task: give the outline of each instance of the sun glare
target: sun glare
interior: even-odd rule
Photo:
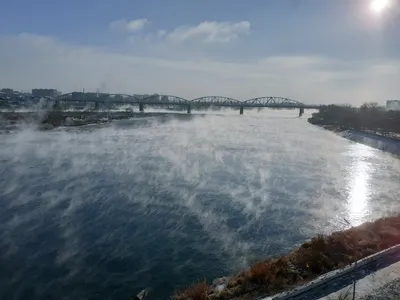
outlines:
[[[390,0],[372,0],[370,7],[373,12],[377,14],[381,14],[383,11],[387,10],[390,6]]]

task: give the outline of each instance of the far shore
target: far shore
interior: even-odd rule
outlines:
[[[374,103],[367,103],[358,108],[344,105],[332,105],[321,107],[319,111],[313,114],[307,121],[312,124],[334,132],[343,137],[355,142],[364,144],[377,149],[399,156],[400,154],[400,111],[389,111],[381,107]]]
[[[390,133],[383,133],[378,131],[370,130],[359,130],[342,126],[332,125],[325,125],[315,124],[320,127],[333,132],[344,138],[348,139],[354,142],[363,144],[382,151],[387,152],[396,156],[400,156],[400,134]]]
[[[59,127],[75,127],[98,124],[103,124],[118,120],[126,120],[136,118],[161,117],[176,117],[186,119],[193,117],[195,115],[189,115],[184,113],[168,112],[145,112],[147,113],[130,111],[72,111],[50,110],[52,111],[22,112],[0,112],[0,124],[10,126],[23,123],[36,125],[39,130],[50,130]]]

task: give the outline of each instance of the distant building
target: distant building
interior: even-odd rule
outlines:
[[[87,98],[98,98],[99,94],[97,93],[91,92],[87,92],[89,93],[86,93],[83,95]]]
[[[387,100],[386,104],[386,108],[387,110],[400,111],[400,100]]]
[[[135,94],[132,96],[138,99],[143,99],[148,95],[137,94]]]
[[[98,93],[98,97],[101,97],[106,98],[110,96],[110,94],[108,93]]]
[[[2,88],[1,91],[3,93],[12,93],[15,91],[13,89],[9,88]]]
[[[72,92],[71,95],[72,98],[84,98],[86,94],[82,92]]]
[[[55,89],[32,89],[32,95],[35,97],[41,98],[42,97],[55,97],[59,95],[59,92]]]

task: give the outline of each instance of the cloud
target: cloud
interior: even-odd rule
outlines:
[[[157,35],[159,38],[164,37],[167,33],[167,31],[165,30],[158,30]]]
[[[262,96],[284,96],[310,104],[335,103],[348,103],[356,105],[371,101],[384,103],[386,99],[397,98],[398,94],[397,86],[400,79],[400,60],[395,60],[358,62],[354,64],[347,62],[345,67],[336,68],[335,65],[343,65],[342,61],[320,56],[271,56],[247,62],[240,61],[192,57],[185,55],[185,59],[141,55],[137,53],[127,54],[107,51],[100,48],[72,45],[47,37],[24,34],[14,36],[0,36],[0,64],[2,68],[0,79],[2,86],[25,90],[37,87],[56,88],[64,92],[79,90],[94,91],[105,82],[107,92],[132,94],[137,93],[150,93],[171,94],[190,99],[207,95],[222,95],[242,100]]]
[[[109,28],[116,30],[124,31],[135,32],[142,30],[146,25],[150,24],[149,20],[145,18],[141,18],[143,19],[137,19],[129,21],[125,20],[127,19],[122,19],[113,21],[109,24]]]
[[[250,33],[251,25],[248,21],[244,21],[235,23],[227,22],[212,22],[206,21],[201,23],[194,27],[186,26],[179,27],[170,32],[166,35],[168,39],[175,41],[182,41],[194,39],[198,39],[206,43],[219,42],[228,42],[237,38],[241,35]]]

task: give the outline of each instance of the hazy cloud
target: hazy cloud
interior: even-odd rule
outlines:
[[[282,96],[309,103],[350,103],[356,105],[369,101],[377,101],[382,103],[387,99],[397,98],[400,78],[400,61],[390,60],[377,62],[369,61],[352,65],[349,61],[346,68],[334,68],[342,61],[318,56],[271,56],[249,62],[229,61],[205,58],[201,58],[172,59],[167,57],[152,57],[144,55],[114,53],[97,48],[72,45],[47,37],[23,34],[16,36],[0,37],[0,64],[2,68],[0,79],[2,86],[20,89],[29,89],[37,87],[57,88],[64,92],[78,90],[95,91],[100,86],[105,86],[108,92],[129,94],[138,93],[159,93],[172,94],[190,99],[206,95],[221,95],[228,96],[241,100],[262,96]]]
[[[241,35],[250,33],[251,26],[250,22],[246,21],[239,22],[235,23],[227,22],[212,22],[206,21],[192,27],[186,26],[179,27],[175,29],[167,34],[167,38],[174,41],[183,41],[191,39],[198,39],[202,41],[207,43],[216,42],[228,42],[239,37]]]
[[[162,37],[164,37],[167,33],[167,31],[165,30],[158,30],[157,35],[157,36],[161,38]]]
[[[146,25],[150,24],[149,20],[145,18],[141,18],[143,19],[137,19],[129,21],[125,19],[116,20],[111,22],[109,25],[110,28],[114,30],[118,30],[125,31],[134,32],[142,30]]]

